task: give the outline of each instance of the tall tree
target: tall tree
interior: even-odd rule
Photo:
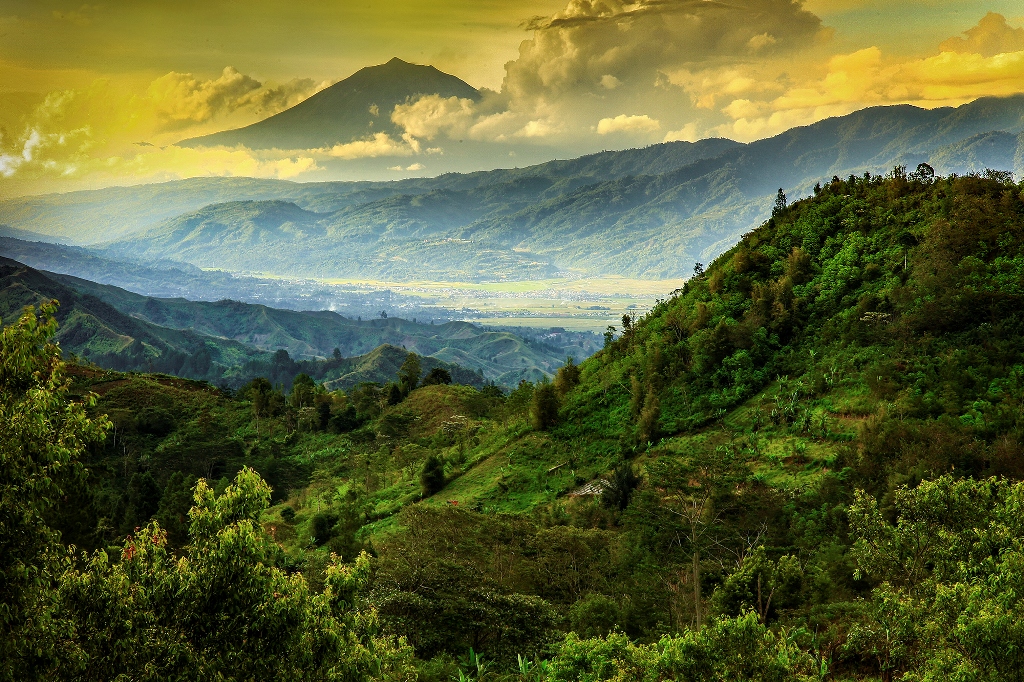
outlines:
[[[50,341],[58,326],[54,318],[57,301],[42,304],[38,316],[28,307],[18,321],[0,332],[0,643],[0,680],[35,678],[59,652],[54,640],[57,636],[56,614],[48,609],[48,590],[54,582],[60,548],[58,535],[47,527],[42,518],[44,511],[59,501],[70,482],[79,479],[84,471],[78,461],[88,443],[102,440],[109,425],[105,418],[89,419],[85,409],[96,401],[91,395],[84,403],[70,400],[69,385],[59,347]]]
[[[738,460],[731,447],[721,446],[716,448],[696,449],[683,458],[661,458],[650,468],[650,479],[659,481],[664,493],[664,507],[678,522],[676,544],[689,555],[694,604],[694,619],[698,629],[703,625],[702,561],[707,550],[714,545],[722,529],[725,513],[729,509],[736,486],[747,472],[744,464]]]
[[[418,386],[422,371],[421,361],[419,356],[415,353],[409,352],[399,371],[398,375],[400,386],[404,394],[407,395],[413,391]]]

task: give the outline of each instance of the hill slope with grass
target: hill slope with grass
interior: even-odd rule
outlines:
[[[626,318],[603,350],[580,364],[561,367],[552,383],[522,384],[510,394],[429,380],[404,362],[397,385],[385,392],[363,385],[340,391],[304,381],[286,395],[256,380],[235,395],[200,395],[198,386],[166,386],[159,378],[78,372],[76,390],[101,394],[93,413],[114,416],[122,448],[90,452],[91,477],[73,516],[52,521],[86,548],[116,541],[118,531],[153,516],[173,526],[172,543],[188,540],[182,525],[193,476],[208,476],[218,491],[246,464],[272,482],[274,495],[260,517],[263,529],[316,591],[328,579],[331,553],[347,558],[369,549],[369,578],[358,599],[375,609],[383,633],[407,638],[420,677],[439,680],[473,672],[480,653],[496,678],[521,679],[532,670],[542,679],[615,679],[624,667],[654,679],[807,679],[868,680],[955,677],[996,680],[1024,671],[1015,647],[1024,610],[1020,508],[1024,487],[1024,188],[1004,174],[937,178],[924,169],[830,181],[804,201],[777,204],[772,217],[640,319]],[[207,460],[182,454],[200,446]]]

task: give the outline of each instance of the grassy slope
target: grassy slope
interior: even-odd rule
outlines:
[[[840,641],[868,584],[854,579],[844,512],[856,487],[870,490],[884,501],[896,485],[951,470],[967,475],[1024,477],[1024,419],[1024,195],[1021,187],[996,179],[965,177],[927,182],[901,177],[842,180],[779,213],[627,330],[602,352],[582,364],[582,382],[563,397],[559,425],[543,433],[528,426],[529,386],[501,400],[463,386],[422,387],[348,435],[292,429],[285,417],[265,420],[258,440],[248,403],[219,397],[212,412],[236,454],[220,462],[215,477],[250,461],[274,480],[277,505],[266,513],[265,522],[289,553],[313,571],[328,550],[349,554],[364,543],[387,551],[388,538],[403,528],[402,509],[465,508],[486,513],[468,518],[501,520],[503,511],[543,528],[571,525],[625,557],[602,589],[626,611],[645,575],[655,583],[647,616],[623,615],[620,625],[635,636],[654,637],[678,617],[667,578],[686,571],[670,544],[659,545],[658,507],[665,502],[660,466],[689,462],[707,452],[727,452],[749,470],[734,499],[735,530],[759,532],[771,557],[790,553],[799,558],[803,581],[772,616]],[[570,493],[583,483],[602,476],[627,458],[646,479],[630,508],[620,517]],[[152,453],[149,466],[168,468],[159,455],[211,420],[200,410],[183,412],[175,431],[139,450]],[[418,473],[431,454],[444,458],[447,486],[422,502]],[[347,530],[320,548],[312,542],[316,518],[331,511]],[[722,578],[709,567],[708,594]],[[854,671],[864,661],[851,654],[844,664]],[[124,408],[104,396],[98,409]],[[121,416],[131,443],[131,410]],[[576,596],[560,603],[569,617]],[[281,516],[288,506],[297,512],[292,520]]]

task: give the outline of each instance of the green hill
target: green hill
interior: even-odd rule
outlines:
[[[0,257],[0,321],[7,325],[17,319],[23,309],[56,298],[60,303],[56,317],[60,325],[56,339],[64,350],[98,367],[114,370],[156,372],[237,387],[257,376],[271,377],[275,383],[288,387],[299,373],[305,373],[336,388],[348,389],[365,382],[384,384],[394,381],[407,355],[415,351],[386,344],[388,335],[368,324],[363,334],[354,321],[347,334],[336,332],[332,338],[345,346],[347,355],[332,351],[301,353],[314,350],[283,331],[290,320],[293,328],[316,336],[316,323],[324,317],[315,313],[296,313],[258,306],[248,306],[229,301],[208,305],[221,325],[183,324],[179,327],[155,324],[123,303],[130,300],[154,317],[163,318],[170,311],[187,312],[191,303],[180,299],[166,302],[64,276],[39,272],[12,260]],[[444,357],[424,357],[421,363],[425,374],[436,368],[444,369],[455,383],[481,387],[487,382],[482,372],[460,366]],[[250,327],[249,343],[226,338],[222,327],[253,322],[253,317],[262,318],[268,325]],[[532,365],[515,371],[514,376],[544,375]],[[275,318],[286,321],[269,334],[258,333],[274,326]],[[329,313],[327,328],[343,318]],[[240,310],[250,313],[232,318],[227,312]],[[449,331],[456,337],[463,329],[457,326]],[[298,361],[289,355],[288,350],[297,351]],[[463,352],[462,357],[473,361],[473,356]],[[251,343],[257,337],[262,343]]]
[[[207,336],[190,330],[177,330],[152,324],[127,315],[94,296],[71,289],[35,270],[10,259],[0,257],[0,317],[6,325],[17,319],[26,305],[38,306],[41,302],[53,299],[60,301],[57,318],[61,326],[57,338],[65,350],[89,361],[114,369],[165,372],[198,379],[218,379],[233,376],[242,365],[268,354],[253,347],[229,340]]]
[[[395,317],[355,320],[330,311],[293,311],[227,300],[209,302],[146,297],[118,288],[64,275],[48,275],[83,294],[88,294],[135,318],[166,327],[194,331],[213,337],[229,339],[266,351],[286,350],[295,359],[328,358],[338,349],[344,357],[361,356],[383,345],[401,346],[409,351],[480,372],[489,380],[511,387],[523,379],[535,381],[552,374],[564,361],[567,354],[582,359],[594,352],[587,335],[575,335],[581,342],[574,345],[571,338],[557,346],[527,339],[511,332],[489,330],[464,322],[450,322],[435,325],[415,322]]]
[[[132,459],[100,448],[89,456],[97,472],[74,520],[54,520],[83,546],[99,546],[154,514],[180,530],[192,474],[227,480],[244,465],[254,466],[276,489],[263,526],[308,581],[322,581],[330,552],[349,557],[371,548],[373,573],[363,598],[377,610],[382,632],[408,638],[423,675],[453,672],[469,645],[493,662],[495,675],[516,676],[516,653],[533,652],[577,676],[611,680],[619,665],[600,668],[611,654],[655,678],[701,662],[741,661],[750,671],[690,679],[758,679],[769,664],[785,679],[876,679],[949,670],[1012,669],[1018,616],[1019,498],[1024,470],[1024,189],[1005,174],[936,178],[921,172],[836,179],[775,214],[641,319],[627,319],[604,350],[546,384],[523,384],[508,396],[464,386],[431,385],[385,397],[361,387],[303,389],[259,409],[253,392],[208,401],[193,388],[168,386],[153,377],[79,374],[78,389],[101,394],[96,410],[113,415]],[[158,404],[172,416],[160,432],[142,406]]]

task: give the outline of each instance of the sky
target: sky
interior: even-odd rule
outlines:
[[[1017,0],[638,0],[395,0],[391,2],[231,0],[111,0],[89,4],[59,0],[0,0],[0,196],[156,181],[200,175],[236,175],[311,180],[367,174],[366,158],[402,176],[445,171],[439,160],[455,139],[478,142],[480,168],[514,164],[516,158],[564,157],[588,152],[716,136],[748,141],[869,106],[904,103],[925,107],[956,106],[980,97],[1024,92],[1024,6]],[[289,107],[367,65],[384,63],[394,56],[452,73],[484,93],[479,101],[424,97],[386,113],[407,132],[400,138],[358,140],[343,159],[327,149],[254,151],[243,148],[189,149],[175,145],[179,140],[252,123]]]

